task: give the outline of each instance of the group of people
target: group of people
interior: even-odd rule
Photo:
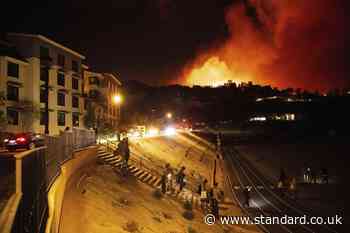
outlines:
[[[213,188],[209,188],[208,185],[208,181],[209,180],[205,179],[198,185],[198,189],[197,192],[200,196],[201,206],[202,210],[210,213],[217,217],[219,216],[219,200],[222,200],[224,197],[224,192],[218,189],[218,184],[216,183]]]
[[[181,192],[185,186],[186,184],[185,166],[183,166],[175,173],[173,169],[168,162],[165,166],[165,169],[163,174],[161,178],[161,190],[163,194],[168,193],[166,192],[173,193],[176,188],[177,192]]]
[[[296,178],[294,177],[288,178],[283,168],[281,168],[280,173],[279,179],[277,185],[278,194],[283,197],[284,196],[286,191],[290,191],[289,192],[295,200],[297,196],[296,194],[297,194],[296,190],[297,186]]]
[[[305,183],[311,183],[316,184],[317,182],[317,175],[314,170],[309,167],[307,167],[304,171],[303,178]],[[321,183],[328,184],[329,180],[328,171],[326,168],[322,168],[319,175],[320,181]]]

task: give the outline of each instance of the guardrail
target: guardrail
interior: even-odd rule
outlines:
[[[163,168],[158,168],[156,169],[149,166],[146,166],[147,161],[131,151],[130,161],[134,163],[138,168],[145,170],[149,173],[154,176],[160,177],[162,174],[161,169]],[[112,153],[117,148],[117,144],[118,142],[107,140],[106,139],[105,143],[100,143],[105,146],[106,146],[107,150],[108,151]],[[135,156],[132,156],[133,155]]]
[[[74,151],[95,144],[95,134],[87,130],[74,130],[70,132],[65,132],[59,136],[46,136],[45,139],[46,146],[31,150],[19,153],[15,155],[15,192],[10,198],[0,216],[0,233],[43,233],[45,230],[48,213],[47,193],[54,181],[61,171],[60,167],[63,163],[72,158]]]

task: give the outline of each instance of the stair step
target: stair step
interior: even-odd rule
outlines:
[[[139,171],[135,173],[136,178],[137,177],[141,177],[140,176],[145,173],[145,171],[141,170],[139,170]]]
[[[103,159],[107,162],[114,161],[114,160],[118,160],[118,158],[114,156],[110,157],[106,159]],[[119,157],[119,159],[120,159],[120,158]]]
[[[154,177],[153,178],[149,183],[151,184],[149,185],[155,186],[155,184],[158,179],[156,176]]]
[[[130,171],[130,172],[134,174],[138,172],[140,169],[136,167],[134,167],[128,171]]]
[[[99,158],[106,160],[110,158],[115,157],[113,154],[104,154],[103,156],[99,156]]]
[[[150,173],[149,175],[144,181],[145,183],[149,183],[149,181],[153,179],[153,177]]]
[[[142,180],[143,180],[150,174],[146,172],[141,176],[139,177],[141,181]]]

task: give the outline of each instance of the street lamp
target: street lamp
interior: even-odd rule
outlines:
[[[119,95],[114,95],[113,97],[113,101],[114,103],[119,105],[119,103],[120,105],[122,101],[122,97]]]
[[[173,118],[172,117],[172,112],[171,114],[170,112],[166,114],[166,117],[169,119]]]
[[[113,103],[117,106],[118,110],[118,127],[119,127],[121,119],[121,104],[123,100],[122,96],[118,94],[117,94],[113,96],[112,99]],[[118,140],[120,140],[120,135],[118,132]]]

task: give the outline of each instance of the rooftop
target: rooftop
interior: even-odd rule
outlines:
[[[38,34],[34,34],[16,33],[8,33],[9,36],[23,37],[34,38],[38,39],[52,45],[61,49],[69,53],[82,59],[85,59],[86,57],[79,53],[67,47],[52,40],[42,35]]]

